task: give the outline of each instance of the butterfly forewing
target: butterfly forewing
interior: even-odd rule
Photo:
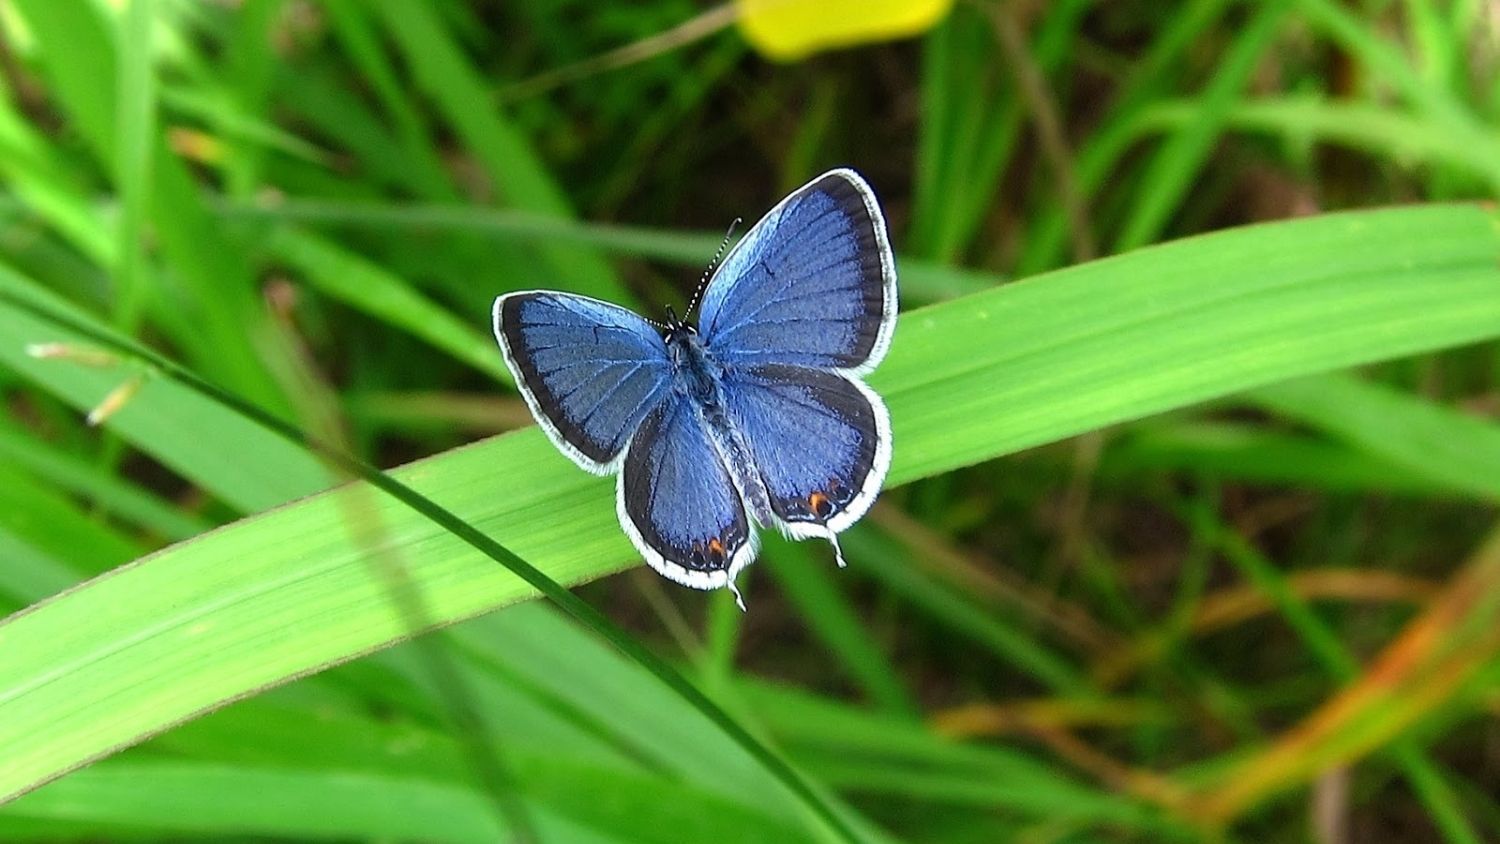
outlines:
[[[628,309],[589,298],[563,293],[537,291],[509,294],[496,300],[494,311],[496,335],[529,407],[557,446],[582,467],[597,474],[610,470],[641,422],[669,390],[672,371],[665,344],[654,327]]]
[[[715,357],[730,367],[775,364],[868,371],[883,357],[893,329],[896,310],[895,267],[883,219],[869,186],[853,171],[835,169],[790,195],[750,230],[725,260],[704,291],[698,328]]]

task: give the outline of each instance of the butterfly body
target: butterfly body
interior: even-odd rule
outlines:
[[[678,582],[698,588],[734,587],[734,576],[756,556],[758,527],[774,527],[794,538],[824,537],[837,544],[837,535],[864,514],[878,492],[890,463],[890,423],[884,403],[861,379],[883,356],[895,325],[895,267],[878,207],[868,186],[852,171],[837,169],[783,199],[730,253],[704,289],[698,324],[672,318],[662,327],[616,305],[561,292],[533,291],[503,295],[495,303],[496,338],[533,414],[561,452],[596,474],[618,473],[617,510],[622,526],[650,565]]]
[[[769,503],[769,495],[761,478],[755,471],[750,449],[729,413],[725,390],[725,367],[713,357],[712,352],[702,343],[693,327],[681,323],[669,324],[663,336],[674,366],[674,388],[692,403],[746,504],[749,515],[760,527],[774,526],[774,518]]]

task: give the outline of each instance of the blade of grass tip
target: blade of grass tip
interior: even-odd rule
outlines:
[[[777,578],[783,591],[807,622],[812,632],[839,661],[848,675],[858,683],[880,710],[896,716],[913,717],[918,713],[917,705],[893,665],[860,620],[841,590],[833,583],[826,560],[818,559],[803,545],[769,539],[763,550],[763,557]]]
[[[292,444],[313,450],[341,471],[356,476],[419,513],[513,573],[664,682],[736,741],[748,754],[766,767],[811,814],[842,840],[860,840],[841,813],[788,761],[748,732],[675,669],[607,619],[604,615],[457,515],[419,493],[411,487],[353,457],[305,437],[299,430],[137,343],[101,332],[35,301],[15,295],[10,290],[0,289],[0,298],[13,308],[88,338],[93,343],[142,360],[157,368],[163,375],[231,409]]]
[[[1252,18],[1240,31],[1206,88],[1193,120],[1169,137],[1149,163],[1141,182],[1148,188],[1140,192],[1114,245],[1115,252],[1129,251],[1159,238],[1190,188],[1225,124],[1226,113],[1245,87],[1268,46],[1276,36],[1292,8],[1292,0],[1274,0],[1258,6]]]
[[[134,334],[139,321],[143,298],[147,293],[144,283],[145,243],[144,239],[146,215],[150,206],[156,114],[156,98],[153,60],[153,20],[154,0],[129,0],[123,13],[118,60],[115,132],[115,180],[120,196],[120,212],[116,228],[115,305],[115,324],[125,334]]]

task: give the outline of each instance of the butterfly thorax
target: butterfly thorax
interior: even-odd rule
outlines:
[[[676,388],[684,391],[702,405],[708,407],[722,407],[722,379],[723,367],[713,357],[692,327],[678,323],[669,326],[663,335],[673,364]]]

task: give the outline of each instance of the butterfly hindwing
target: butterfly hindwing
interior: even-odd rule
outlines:
[[[858,380],[837,373],[782,365],[751,367],[726,375],[725,394],[729,417],[744,438],[767,492],[771,510],[794,537],[827,536],[844,530],[867,511],[884,480],[891,460],[889,413],[880,398]]]
[[[699,329],[706,345],[727,365],[779,364],[869,372],[884,355],[894,328],[896,308],[895,266],[883,218],[870,187],[852,170],[832,170],[793,193],[756,224],[728,255],[703,292]]]
[[[642,420],[668,392],[673,369],[663,339],[651,325],[628,309],[582,296],[546,291],[510,293],[495,300],[494,327],[503,352],[530,408],[556,446],[586,470],[601,474],[612,470]]]
[[[744,504],[698,409],[687,396],[675,392],[662,401],[641,424],[625,458],[617,488],[618,517],[647,562],[659,572],[679,583],[705,589],[732,584],[734,574],[755,557],[755,540]]]

